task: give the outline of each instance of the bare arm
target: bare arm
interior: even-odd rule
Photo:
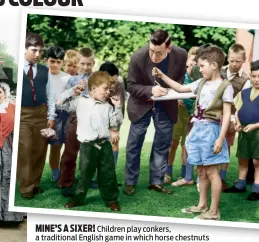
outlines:
[[[191,88],[187,86],[182,85],[175,81],[171,79],[162,72],[158,68],[154,67],[152,71],[152,75],[158,76],[157,77],[162,79],[167,85],[178,92],[192,92]]]
[[[225,137],[229,127],[231,118],[231,108],[232,104],[230,103],[223,103],[223,117],[222,121],[221,130],[218,139],[215,141],[214,146],[214,154],[217,154],[221,152],[224,140]]]
[[[224,140],[225,137],[228,130],[231,118],[231,110],[232,104],[230,103],[223,103],[223,117],[221,131],[219,137],[220,138]]]

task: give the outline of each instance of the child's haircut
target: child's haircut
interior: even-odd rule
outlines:
[[[84,57],[90,58],[88,57],[94,57],[94,55],[93,51],[89,48],[85,47],[86,48],[81,48],[78,53],[80,55]]]
[[[117,66],[112,62],[108,61],[105,62],[100,66],[99,71],[104,71],[108,72],[110,76],[119,75],[119,70]]]
[[[165,43],[166,47],[168,48],[171,43],[171,38],[167,31],[161,29],[157,29],[159,30],[156,30],[152,33],[150,37],[150,41],[152,44],[156,46]]]
[[[251,62],[250,66],[251,72],[256,71],[258,71],[259,69],[259,60],[253,62]]]
[[[47,49],[46,54],[46,58],[48,59],[50,58],[63,60],[65,55],[65,53],[63,49],[59,47],[55,46],[51,46]]]
[[[69,62],[73,63],[77,63],[77,60],[78,52],[74,50],[70,49],[65,52],[64,61],[65,64]]]
[[[110,87],[112,82],[113,82],[111,76],[105,71],[97,71],[93,73],[92,73],[89,78],[88,81],[88,87],[91,92],[93,84],[95,86],[99,86],[103,84],[108,84]]]
[[[192,46],[188,52],[188,58],[193,55],[196,55],[196,53],[199,48],[198,46],[193,46],[193,48]]]
[[[224,63],[225,59],[225,55],[223,51],[218,46],[214,45],[212,45],[202,50],[197,56],[197,60],[199,59],[203,60],[207,60],[210,64],[214,62],[216,62],[218,65],[218,69],[220,70]]]
[[[240,44],[233,44],[229,49],[228,54],[232,52],[233,53],[239,53],[243,54],[243,59],[246,60],[246,52],[244,46]]]
[[[198,61],[197,56],[201,51],[210,46],[212,45],[209,43],[207,43],[202,45],[196,50],[196,55],[195,59],[196,63]]]
[[[37,34],[29,32],[27,32],[26,35],[25,48],[27,49],[31,46],[41,46],[43,49],[44,45],[44,42],[41,36]]]

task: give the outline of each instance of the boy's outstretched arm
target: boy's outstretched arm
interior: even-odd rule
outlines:
[[[187,86],[182,85],[175,81],[171,79],[167,76],[160,70],[158,68],[154,67],[152,71],[152,75],[155,76],[156,76],[161,79],[170,87],[178,92],[192,92],[191,88]]]
[[[229,127],[231,118],[231,111],[232,103],[225,102],[224,104],[223,102],[223,117],[222,121],[221,130],[218,139],[215,141],[214,146],[214,154],[217,154],[221,152],[224,140],[225,137]]]
[[[61,106],[66,100],[73,96],[77,96],[81,94],[80,93],[85,89],[80,85],[77,85],[73,87],[68,90],[66,90],[61,94],[59,98],[56,102],[57,107],[58,106]],[[74,99],[70,101],[70,107],[74,110],[76,109],[76,105],[77,99]]]

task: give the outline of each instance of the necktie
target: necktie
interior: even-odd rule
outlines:
[[[29,65],[30,67],[27,73],[28,79],[29,77],[32,93],[32,98],[34,103],[36,103],[36,94],[34,86],[33,73],[33,68],[32,70],[33,65],[31,62]]]

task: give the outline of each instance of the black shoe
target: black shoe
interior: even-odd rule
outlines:
[[[124,194],[128,196],[133,196],[136,192],[136,186],[134,185],[126,185],[123,191]]]
[[[233,187],[228,188],[222,191],[225,193],[242,193],[246,192],[246,187],[242,188],[243,189],[239,189],[235,186],[231,186]]]
[[[259,200],[259,193],[253,192],[252,192],[248,195],[247,200],[251,201],[255,201]]]
[[[121,210],[120,206],[118,202],[114,202],[106,205],[108,207],[113,211],[121,211]]]
[[[61,194],[65,197],[70,197],[74,195],[74,191],[73,187],[64,187],[63,189],[62,187]]]
[[[174,192],[171,190],[166,188],[162,185],[149,185],[148,188],[150,190],[152,190],[166,194],[171,194]]]

